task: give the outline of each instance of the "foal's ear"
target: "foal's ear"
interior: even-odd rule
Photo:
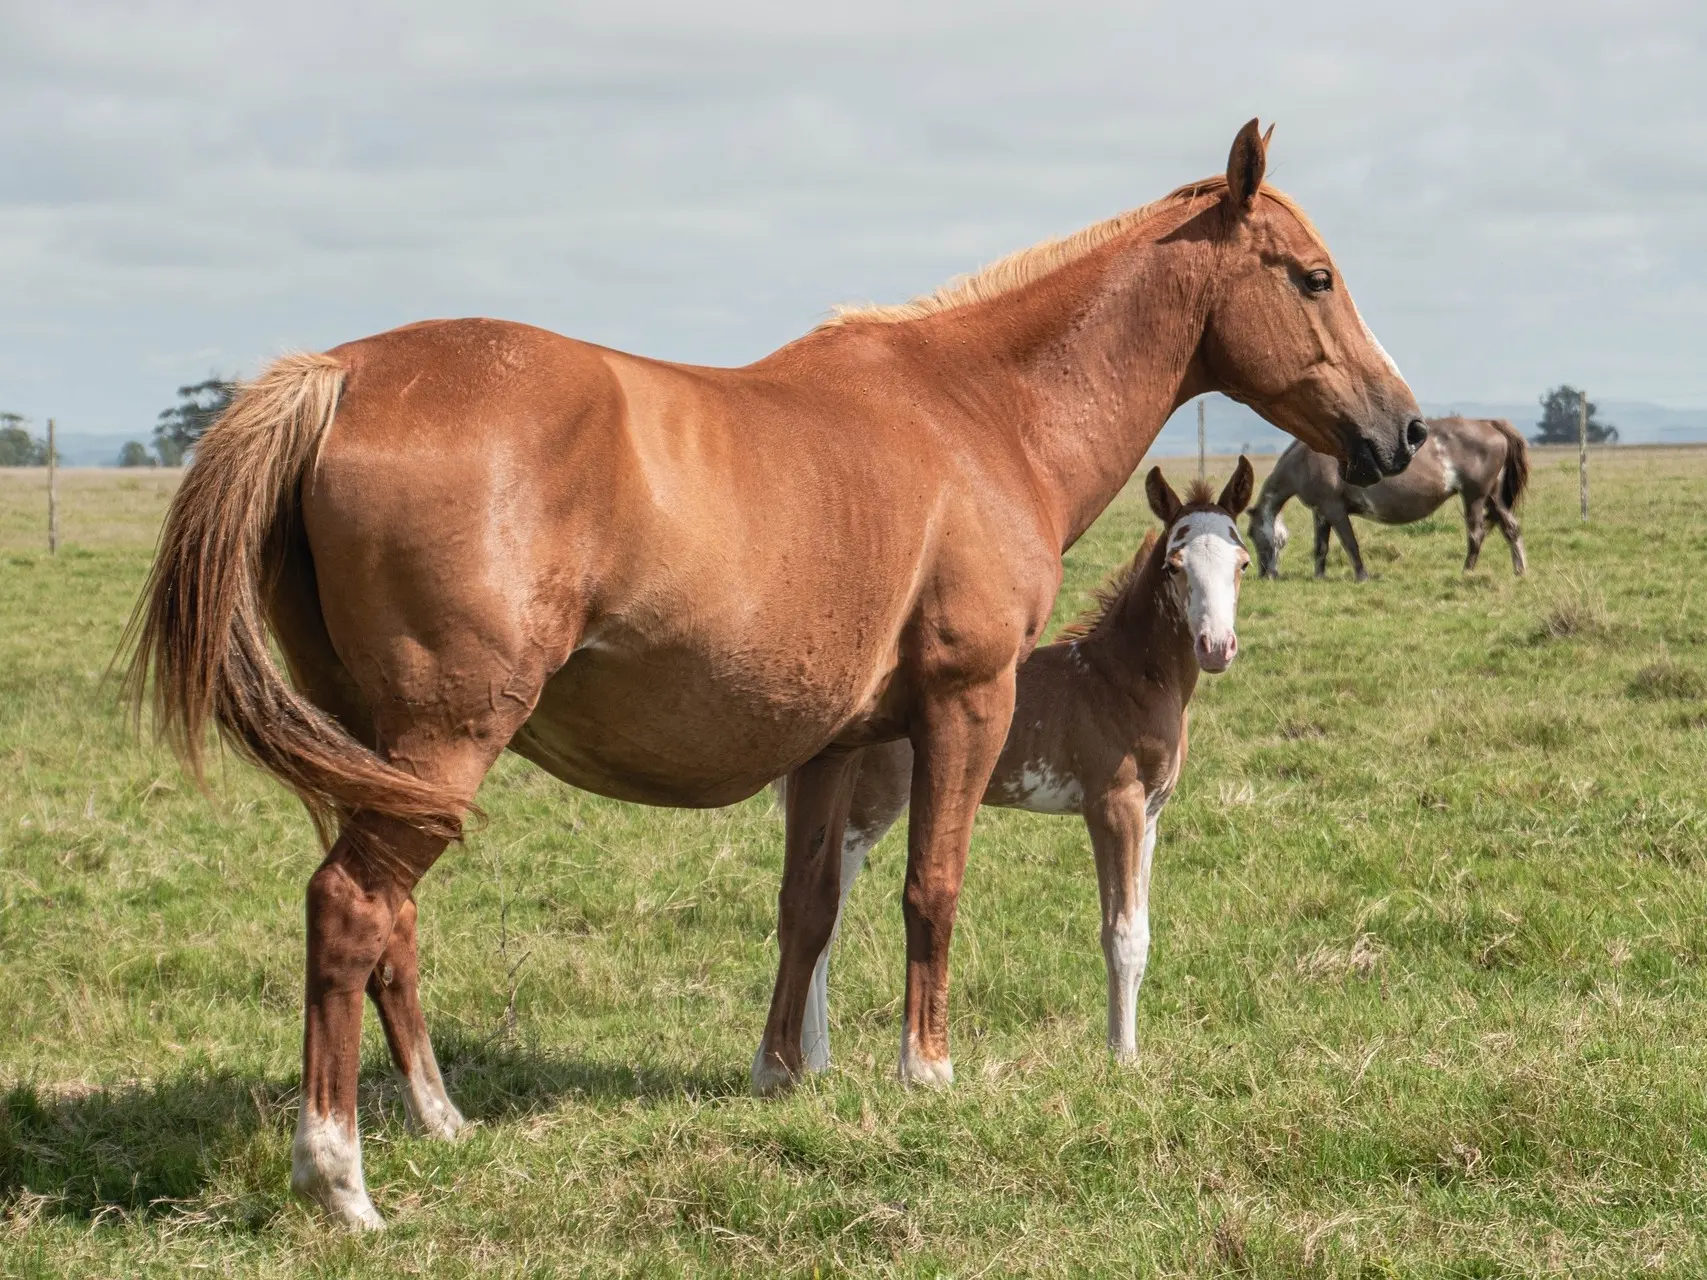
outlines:
[[[1227,483],[1217,500],[1217,505],[1231,516],[1236,517],[1243,512],[1250,502],[1254,485],[1254,471],[1247,457],[1241,455],[1233,475]]]
[[[1230,198],[1240,209],[1249,209],[1254,201],[1263,179],[1266,168],[1266,139],[1259,134],[1259,121],[1254,117],[1242,127],[1233,142],[1228,161],[1227,179]]]
[[[1145,485],[1146,493],[1151,509],[1164,526],[1171,524],[1181,507],[1181,502],[1177,495],[1163,476],[1161,469],[1157,466],[1152,468],[1147,475]]]

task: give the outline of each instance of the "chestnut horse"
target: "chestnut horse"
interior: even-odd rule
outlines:
[[[1235,622],[1240,580],[1250,561],[1235,522],[1250,500],[1255,477],[1243,457],[1218,499],[1204,481],[1194,482],[1182,504],[1157,467],[1146,476],[1146,496],[1163,529],[1146,537],[1133,561],[1100,590],[1095,610],[1062,630],[1055,643],[1038,649],[1018,668],[1013,724],[982,799],[983,806],[1082,816],[1089,833],[1098,879],[1107,985],[1108,1048],[1122,1061],[1136,1054],[1136,1004],[1149,950],[1149,886],[1160,815],[1182,773],[1187,751],[1188,706],[1200,671],[1226,671],[1238,649]],[[907,808],[914,755],[905,739],[864,749],[844,836],[836,923],[868,853]],[[800,1048],[807,1071],[829,1066],[827,944],[812,972]],[[762,1089],[778,1082],[768,1072],[769,1055],[763,1043],[755,1059],[755,1086]]]
[[[1289,538],[1279,512],[1294,495],[1314,512],[1316,577],[1325,575],[1330,530],[1337,533],[1360,582],[1368,579],[1349,517],[1355,513],[1385,524],[1408,524],[1427,518],[1455,492],[1461,496],[1467,532],[1466,571],[1475,568],[1490,517],[1498,526],[1510,545],[1514,574],[1526,573],[1526,556],[1515,511],[1527,488],[1529,469],[1528,444],[1508,420],[1450,417],[1428,420],[1429,437],[1404,472],[1364,487],[1345,482],[1334,461],[1296,442],[1285,451],[1264,483],[1248,524],[1262,577],[1278,578],[1278,560]]]
[[[1412,393],[1362,322],[1324,243],[1289,199],[1263,185],[1266,145],[1253,120],[1235,137],[1225,175],[1000,263],[927,299],[895,308],[849,312],[747,368],[717,369],[646,360],[521,325],[479,319],[425,322],[271,365],[206,434],[174,500],[134,628],[129,688],[138,699],[151,672],[156,725],[197,770],[210,718],[230,745],[299,793],[331,847],[308,883],[304,1077],[291,1184],[351,1228],[381,1226],[362,1179],[356,1107],[363,990],[375,1002],[414,1122],[450,1138],[465,1125],[435,1067],[417,991],[415,885],[458,833],[484,774],[507,746],[573,786],[648,805],[727,806],[792,773],[779,944],[807,973],[828,937],[857,748],[906,736],[914,748],[902,1074],[909,1081],[948,1082],[948,951],[972,821],[1011,720],[1015,669],[1037,641],[1060,581],[1061,557],[1123,486],[1173,408],[1220,389],[1341,462],[1360,484],[1402,470],[1427,435]],[[804,979],[773,997],[767,1035],[793,1068],[806,992]],[[289,683],[271,659],[269,629],[289,668]]]

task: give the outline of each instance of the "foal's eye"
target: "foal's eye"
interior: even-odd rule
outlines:
[[[1307,273],[1304,279],[1306,289],[1312,293],[1323,293],[1331,290],[1333,286],[1333,278],[1331,272],[1325,269],[1317,269]]]

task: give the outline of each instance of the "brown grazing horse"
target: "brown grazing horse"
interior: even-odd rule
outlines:
[[[1338,534],[1360,582],[1368,578],[1349,516],[1356,514],[1393,526],[1426,519],[1454,493],[1461,495],[1468,537],[1467,572],[1476,566],[1490,516],[1510,544],[1514,572],[1521,577],[1526,572],[1526,557],[1515,511],[1527,488],[1529,469],[1528,444],[1507,420],[1452,417],[1428,420],[1429,438],[1403,473],[1363,487],[1346,482],[1334,460],[1315,452],[1300,441],[1287,448],[1264,484],[1250,515],[1249,531],[1263,577],[1277,578],[1279,557],[1289,538],[1279,511],[1294,496],[1313,510],[1315,526],[1315,577],[1324,577],[1331,529]]]
[[[1146,477],[1147,497],[1164,529],[1147,536],[1133,561],[1099,591],[1096,610],[1063,630],[1055,643],[1038,649],[1017,670],[1014,721],[981,801],[986,806],[1082,816],[1089,832],[1097,872],[1107,981],[1108,1048],[1122,1061],[1136,1054],[1135,1008],[1149,950],[1149,885],[1160,814],[1182,773],[1187,751],[1188,706],[1200,671],[1224,672],[1238,650],[1235,622],[1240,579],[1250,561],[1235,521],[1250,500],[1255,477],[1244,457],[1218,499],[1202,480],[1193,484],[1183,505],[1156,467]],[[868,853],[908,806],[914,752],[905,739],[864,750],[843,840],[837,920]],[[829,1065],[827,944],[812,970],[801,1048],[806,1070],[823,1070]],[[787,1083],[762,1043],[754,1064],[754,1089],[763,1092]]]
[[[1061,578],[1061,557],[1119,491],[1176,405],[1219,389],[1341,461],[1357,483],[1402,470],[1427,435],[1412,393],[1363,324],[1325,245],[1293,203],[1263,184],[1266,144],[1253,121],[1237,134],[1224,175],[1000,263],[922,302],[845,314],[751,366],[723,370],[646,360],[521,325],[478,319],[426,322],[272,365],[207,432],[176,495],[135,625],[129,688],[139,699],[151,673],[156,723],[194,769],[202,763],[206,727],[300,794],[331,848],[308,884],[304,1077],[291,1184],[349,1227],[379,1227],[361,1170],[356,1107],[363,991],[375,1002],[416,1125],[449,1138],[465,1124],[440,1083],[417,993],[415,885],[454,838],[488,768],[507,746],[569,784],[624,800],[671,806],[726,806],[791,773],[779,944],[808,974],[830,933],[844,824],[861,746],[907,737],[915,751],[909,848],[904,1077],[948,1081],[948,957],[971,825],[1011,721],[1015,671],[1042,631]],[[794,1065],[805,981],[773,997],[768,1037]],[[289,667],[289,683],[270,657],[269,629]]]

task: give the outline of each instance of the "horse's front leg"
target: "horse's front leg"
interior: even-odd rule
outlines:
[[[1157,826],[1146,814],[1146,794],[1142,784],[1132,783],[1088,799],[1084,815],[1096,861],[1102,918],[1101,941],[1105,957],[1108,993],[1107,1030],[1109,1049],[1117,1060],[1129,1060],[1136,1055],[1136,1004],[1147,961],[1150,938],[1148,897]]]
[[[1010,665],[993,681],[927,694],[911,731],[915,750],[909,829],[909,854],[903,901],[907,952],[907,977],[899,1073],[902,1082],[947,1086],[953,1077],[949,1046],[948,1015],[950,943],[974,819],[1009,730],[1014,706],[1015,674]]]
[[[860,764],[858,751],[821,754],[791,773],[787,782],[785,856],[778,917],[779,969],[764,1032],[751,1069],[752,1089],[762,1097],[788,1089],[798,1078],[802,1069],[801,1041],[808,991],[816,964],[830,941],[839,908],[841,856],[846,823]]]

